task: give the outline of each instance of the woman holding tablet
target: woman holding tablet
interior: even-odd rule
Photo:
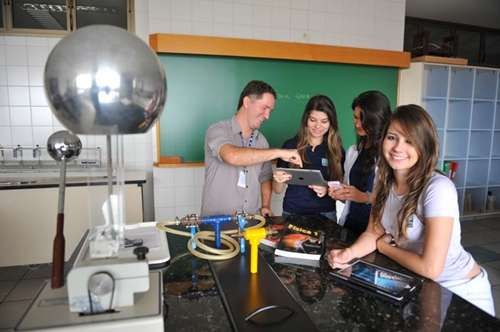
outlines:
[[[360,94],[352,103],[354,125],[359,142],[348,149],[344,166],[345,171],[343,185],[329,188],[328,194],[334,199],[343,200],[346,204],[338,223],[358,234],[362,233],[367,226],[371,208],[370,194],[373,188],[376,166],[376,162],[378,158],[378,148],[382,140],[382,132],[391,115],[390,103],[387,97],[379,91],[368,91]]]
[[[373,205],[367,229],[352,246],[345,249],[331,250],[327,256],[330,265],[334,268],[340,267],[357,257],[362,257],[376,250],[416,273],[433,280],[492,315],[494,310],[490,284],[486,272],[461,245],[461,233],[456,188],[450,179],[434,170],[438,157],[438,140],[435,128],[431,118],[424,109],[416,105],[399,106],[391,118],[389,126],[385,128],[373,201]]]
[[[283,144],[283,148],[290,149],[297,149],[303,161],[304,168],[320,170],[325,180],[332,180],[341,181],[343,174],[342,166],[343,158],[343,151],[339,132],[335,105],[329,97],[322,95],[317,95],[310,98],[303,113],[299,131],[296,136],[288,140]],[[304,186],[291,184],[286,187],[285,183],[291,179],[291,175],[287,172],[278,170],[273,173],[273,192],[280,193],[286,189],[283,205],[283,215],[315,215],[320,214],[336,222],[336,201],[327,196],[327,186],[316,185]],[[293,166],[286,162],[279,160],[276,167],[287,168]]]

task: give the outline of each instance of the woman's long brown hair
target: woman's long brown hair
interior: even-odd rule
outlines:
[[[341,181],[343,177],[342,166],[342,144],[338,129],[338,123],[335,105],[330,98],[324,95],[318,95],[311,97],[306,106],[301,121],[301,125],[298,134],[297,145],[297,149],[303,161],[308,162],[306,155],[306,149],[309,145],[309,134],[307,128],[307,124],[311,111],[319,111],[325,113],[328,117],[330,124],[329,130],[325,136],[327,145],[327,154],[329,166],[329,180],[334,180]]]
[[[390,120],[384,131],[383,137],[386,138],[388,129],[391,123],[398,123],[418,153],[418,162],[408,171],[407,182],[409,190],[399,211],[397,217],[399,233],[406,237],[409,218],[416,213],[419,199],[426,186],[433,174],[438,158],[438,138],[434,124],[431,118],[423,108],[417,105],[406,105],[398,107],[392,115]],[[383,142],[379,149],[380,157],[378,163],[378,177],[376,182],[375,195],[376,195],[375,202],[372,208],[372,216],[375,223],[380,223],[382,218],[385,204],[391,189],[395,182],[393,170],[386,161],[383,154]]]

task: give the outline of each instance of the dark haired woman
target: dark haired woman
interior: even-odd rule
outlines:
[[[322,95],[317,95],[310,98],[302,115],[301,124],[298,134],[283,144],[283,149],[297,149],[303,161],[304,168],[320,170],[325,180],[340,181],[343,176],[342,164],[343,160],[343,152],[341,140],[338,130],[338,124],[335,106],[329,97]],[[327,186],[308,186],[288,185],[283,202],[283,215],[322,215],[336,222],[336,210],[335,201],[327,196]],[[291,174],[281,171],[274,171],[273,176],[273,191],[280,194],[285,188],[285,182],[291,179]],[[277,166],[286,168],[293,166],[279,159]]]
[[[378,158],[378,147],[382,140],[382,132],[391,115],[389,99],[379,91],[368,91],[362,93],[354,99],[352,106],[354,122],[358,142],[347,150],[344,166],[345,171],[343,185],[329,188],[329,195],[334,199],[343,200],[346,204],[338,223],[358,234],[362,233],[367,226],[371,208],[371,193],[373,188],[376,169],[375,165]]]
[[[391,117],[390,124],[385,130],[383,140],[372,209],[368,226],[366,230],[353,245],[345,249],[331,250],[327,256],[330,265],[334,268],[342,266],[355,258],[364,256],[376,250],[410,270],[434,281],[494,316],[495,312],[490,285],[487,273],[461,245],[461,233],[458,202],[456,188],[450,179],[435,171],[438,154],[438,140],[433,121],[424,109],[416,105],[399,106]]]

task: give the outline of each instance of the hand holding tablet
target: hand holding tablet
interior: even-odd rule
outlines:
[[[315,169],[307,169],[285,168],[276,168],[276,171],[274,175],[274,179],[278,182],[282,180],[288,184],[308,186],[313,185],[328,186],[328,182],[324,179],[320,171]],[[291,176],[288,180],[284,180],[286,176],[281,173],[287,173],[290,177]]]
[[[275,170],[277,171],[273,172],[273,180],[277,182],[278,183],[285,183],[291,179],[292,177],[292,175],[291,174],[286,172],[287,171]]]

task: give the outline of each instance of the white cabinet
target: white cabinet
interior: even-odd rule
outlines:
[[[52,261],[52,245],[56,230],[56,221],[58,197],[58,187],[46,188],[0,190],[0,266],[25,265],[35,263],[46,263]],[[107,199],[107,186],[70,186],[66,188],[64,232],[66,242],[65,255],[65,260],[68,260],[85,231],[91,227],[91,223],[95,225],[105,223],[100,213],[103,202]],[[143,221],[142,202],[142,188],[136,184],[127,184],[125,192],[126,207],[125,212],[126,224],[133,224]]]
[[[400,70],[399,76],[398,105],[413,103],[423,106],[433,118],[438,131],[440,146],[440,154],[438,168],[442,169],[444,161],[455,161],[458,165],[457,173],[453,181],[457,187],[460,209],[463,218],[484,215],[490,213],[500,213],[500,96],[499,69],[434,64],[428,63],[412,63],[409,69]],[[497,201],[493,209],[487,209],[488,195],[495,196]]]

